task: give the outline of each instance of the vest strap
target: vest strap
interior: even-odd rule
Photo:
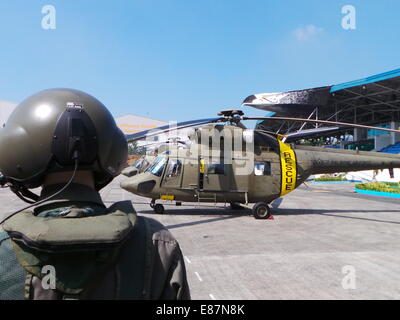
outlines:
[[[24,296],[26,300],[30,300],[30,291],[32,283],[33,276],[34,275],[28,272],[27,271],[26,276],[24,290]]]

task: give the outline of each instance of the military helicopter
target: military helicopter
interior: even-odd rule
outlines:
[[[189,134],[190,144],[187,149],[174,148],[155,157],[145,170],[121,182],[121,187],[129,192],[152,199],[150,205],[157,214],[164,213],[164,205],[155,201],[159,199],[180,202],[202,202],[229,203],[232,209],[243,207],[251,208],[255,219],[266,219],[272,214],[269,205],[272,201],[289,193],[302,184],[310,175],[363,170],[400,168],[400,157],[396,155],[354,150],[332,149],[298,145],[291,143],[312,135],[340,130],[346,127],[355,127],[400,133],[399,130],[382,128],[342,122],[284,117],[246,117],[241,110],[228,110],[218,113],[219,117],[181,122],[172,127],[167,125],[154,130],[144,131],[127,136],[127,142],[140,140],[153,135],[164,134],[173,130],[195,127]],[[245,120],[292,121],[328,124],[332,126],[306,130],[283,135],[259,129],[248,129],[241,123]],[[253,208],[248,205],[255,202]]]

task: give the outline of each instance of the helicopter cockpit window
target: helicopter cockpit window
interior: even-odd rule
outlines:
[[[144,162],[144,158],[142,158],[138,160],[134,165],[135,168],[139,169],[143,166]]]
[[[150,163],[146,160],[144,159],[142,164],[141,165],[141,169],[146,169],[149,165]]]
[[[182,162],[179,160],[172,160],[170,159],[166,172],[165,176],[168,178],[179,176],[181,172],[182,166]]]
[[[161,175],[166,164],[167,159],[162,157],[157,157],[152,164],[146,171],[150,172],[154,175],[158,176],[162,176]]]
[[[271,163],[266,161],[255,161],[254,171],[256,176],[269,175],[271,175]]]
[[[222,163],[216,163],[212,164],[209,164],[207,171],[208,174],[219,174],[223,175],[225,170],[224,169],[224,164]]]

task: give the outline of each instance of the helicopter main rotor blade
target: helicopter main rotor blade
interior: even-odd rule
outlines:
[[[159,141],[144,143],[139,146],[141,147],[145,147],[145,148],[153,146],[157,146],[166,144],[171,144],[178,145],[176,144],[185,145],[187,144],[183,141],[176,141],[174,142],[165,140],[163,141]]]
[[[328,124],[332,125],[341,126],[354,127],[358,128],[371,129],[381,131],[389,132],[400,133],[400,130],[385,128],[356,124],[349,123],[343,122],[338,122],[325,120],[305,119],[301,118],[281,117],[242,117],[242,120],[261,120],[282,121],[304,122],[306,122],[324,124]]]
[[[170,124],[159,127],[154,129],[146,130],[133,134],[127,135],[126,138],[128,142],[131,142],[143,139],[147,137],[158,135],[164,133],[171,131],[178,130],[190,127],[193,127],[210,123],[213,123],[222,121],[226,121],[226,117],[219,117],[217,118],[210,118],[194,120],[179,122],[175,124]]]
[[[284,137],[285,142],[289,142],[296,141],[302,139],[306,137],[317,136],[325,134],[330,134],[335,132],[339,132],[345,130],[346,130],[346,128],[340,127],[320,127],[322,128],[308,129],[299,131],[291,133],[285,134],[285,139]]]
[[[282,139],[282,142],[288,142],[286,143],[297,141],[303,139],[307,137],[317,136],[330,133],[339,132],[347,129],[343,127],[321,127],[323,128],[308,129],[295,132],[281,135],[274,132],[258,128],[254,129],[256,131],[268,134],[273,136],[278,139]]]

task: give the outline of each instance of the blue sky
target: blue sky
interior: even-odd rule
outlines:
[[[400,24],[398,17],[400,0],[352,0],[338,1],[304,0],[300,1],[268,0],[116,0],[112,1],[76,0],[2,0],[0,4],[0,37],[1,41],[0,60],[0,99],[19,102],[29,95],[46,88],[67,87],[83,90],[93,95],[103,102],[115,116],[131,113],[167,121],[174,120],[179,121],[214,116],[220,109],[237,108],[245,97],[253,93],[285,91],[340,83],[399,68]],[[43,16],[41,12],[43,5],[53,5],[56,10],[56,30],[45,30],[40,26]],[[353,5],[356,10],[356,30],[344,30],[340,24],[343,17],[341,10],[344,5]],[[260,114],[261,111],[246,108],[246,114]]]

